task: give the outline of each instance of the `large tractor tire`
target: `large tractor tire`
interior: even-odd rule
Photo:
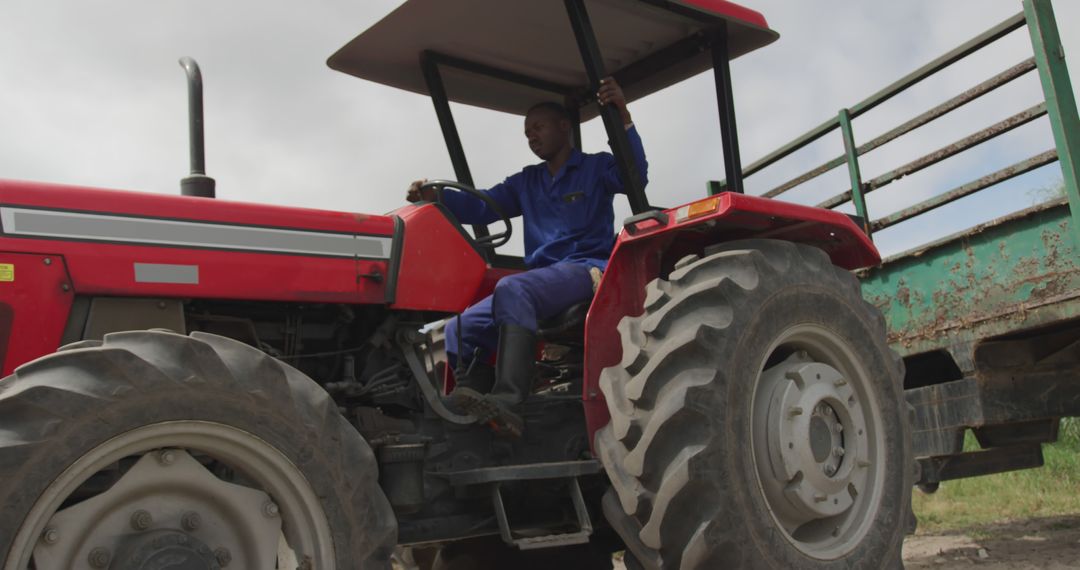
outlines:
[[[374,454],[322,388],[301,373],[244,344],[214,335],[144,331],[111,334],[101,343],[81,343],[23,366],[0,382],[0,565],[5,570],[56,570],[76,568],[167,568],[269,570],[388,569],[397,529],[393,513],[379,486]]]
[[[596,446],[613,485],[604,499],[604,513],[624,540],[635,567],[669,570],[741,568],[902,568],[901,547],[909,516],[913,469],[907,409],[902,394],[902,363],[886,345],[883,316],[862,299],[856,277],[832,265],[826,255],[816,248],[771,240],[747,240],[725,244],[680,261],[667,279],[655,279],[647,287],[643,314],[620,322],[623,356],[620,365],[604,369],[600,380],[612,421],[596,435]]]

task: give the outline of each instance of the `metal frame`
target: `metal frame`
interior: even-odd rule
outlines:
[[[850,201],[863,219],[866,233],[886,228],[1057,160],[1061,165],[1066,192],[1069,199],[1075,239],[1080,243],[1080,121],[1050,0],[1023,0],[1024,10],[892,84],[849,109],[842,109],[838,115],[750,165],[738,177],[729,172],[726,181],[709,183],[709,193],[741,188],[742,180],[770,166],[837,129],[841,131],[846,152],[763,193],[764,197],[776,197],[844,164],[848,167],[851,188],[816,205],[823,208],[833,208]],[[999,136],[1045,115],[1049,116],[1056,147],[882,218],[870,220],[864,195]],[[1045,98],[1043,102],[866,182],[861,177],[859,157],[1035,70],[1039,73]],[[1026,25],[1029,29],[1034,55],[862,145],[856,145],[852,125],[854,119],[940,71]]]
[[[1017,15],[1006,20],[986,32],[897,81],[850,108],[849,112],[852,120],[883,103],[916,84],[1024,25],[1024,15]],[[747,178],[839,128],[839,117],[834,117],[809,131],[787,144],[746,167],[742,176]],[[720,186],[726,185],[721,181]]]
[[[738,141],[734,98],[731,72],[727,26],[726,24],[714,35],[711,47],[715,85],[721,130],[722,148],[728,191],[744,193],[742,169]]]
[[[428,88],[457,179],[461,182],[473,186],[474,182],[471,174],[457,127],[452,114],[437,58],[432,52],[425,51],[421,56],[420,62],[426,84]]]
[[[851,184],[851,197],[855,207],[857,215],[861,218],[864,231],[871,236],[870,225],[864,195],[865,188],[862,180],[861,171],[858,161],[858,150],[855,143],[850,111],[842,108],[838,117],[842,133]]]
[[[1069,201],[1076,243],[1080,245],[1080,176],[1080,118],[1065,60],[1065,55],[1050,0],[1024,0],[1024,13],[1028,26],[1043,89],[1052,130],[1062,171],[1064,184]]]
[[[685,38],[619,70],[610,73],[605,69],[597,41],[583,0],[563,0],[580,51],[590,86],[587,90],[544,80],[434,51],[421,53],[421,67],[440,125],[455,174],[459,181],[474,185],[459,133],[453,118],[439,66],[450,67],[547,91],[561,98],[572,116],[574,143],[580,149],[581,141],[580,108],[594,101],[600,80],[610,74],[624,87],[633,84],[658,69],[707,49],[712,53],[725,167],[728,179],[736,181],[731,190],[742,193],[741,168],[730,66],[726,24],[711,34],[703,33]],[[638,214],[654,209],[648,202],[641,177],[635,165],[628,138],[619,113],[614,107],[601,107],[600,111],[621,178],[627,182],[627,194],[632,212]],[[649,2],[698,19],[701,15],[691,11],[686,13],[676,6],[657,0]],[[477,236],[488,236],[486,226],[473,226]]]
[[[634,160],[629,141],[619,111],[614,106],[600,106],[600,114],[607,132],[619,174],[625,185],[632,212],[637,214],[650,209],[644,190],[644,186]],[[583,0],[564,0],[565,5],[583,61],[592,93],[599,88],[601,79],[607,76],[597,41]]]
[[[456,124],[454,120],[436,56],[432,52],[426,51],[420,55],[420,62],[425,81],[437,116],[457,180],[471,186],[475,186]],[[473,229],[477,238],[489,236],[486,225],[474,225]]]

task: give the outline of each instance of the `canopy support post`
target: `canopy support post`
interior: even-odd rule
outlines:
[[[633,214],[639,214],[651,209],[644,192],[644,188],[639,171],[630,148],[629,140],[619,111],[612,105],[602,105],[600,111],[615,159],[620,177],[623,182]],[[607,74],[604,69],[602,57],[583,0],[564,0],[568,16],[581,54],[592,94],[599,89],[600,82]]]
[[[737,132],[731,73],[730,68],[727,23],[714,34],[711,48],[715,83],[720,122],[726,180],[725,190],[737,193],[744,193],[743,177]]]
[[[580,114],[580,109],[576,101],[570,97],[564,97],[564,106],[570,116],[572,132],[574,147],[579,150],[582,150],[582,140]]]
[[[459,134],[449,105],[449,101],[438,65],[431,53],[426,51],[421,54],[420,62],[425,81],[432,100],[457,180],[470,186],[475,186],[467,161]],[[483,237],[489,235],[486,225],[473,225],[475,237]]]

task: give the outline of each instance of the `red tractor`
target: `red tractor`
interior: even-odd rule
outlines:
[[[193,98],[193,167],[181,197],[0,180],[0,503],[0,559],[5,570],[210,568],[279,569],[388,568],[395,546],[406,546],[435,568],[611,568],[613,552],[624,551],[627,568],[899,568],[903,534],[909,526],[913,467],[900,361],[887,348],[882,315],[863,300],[851,270],[880,262],[859,221],[839,213],[743,195],[729,61],[777,39],[760,14],[723,0],[566,0],[562,2],[410,0],[329,58],[333,69],[432,97],[458,180],[437,185],[476,194],[448,101],[522,114],[536,101],[562,99],[581,121],[601,116],[634,213],[625,223],[593,300],[540,325],[536,386],[524,405],[525,436],[509,439],[449,409],[443,400],[453,380],[443,361],[437,323],[488,294],[499,279],[522,269],[521,260],[492,251],[509,234],[468,233],[439,203],[419,202],[382,216],[216,201],[202,166],[200,80],[195,65],[187,60]],[[617,111],[592,100],[599,80],[610,73],[635,100],[711,68],[715,74],[727,192],[670,209],[650,206],[633,167]]]

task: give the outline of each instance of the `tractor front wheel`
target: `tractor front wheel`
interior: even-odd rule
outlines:
[[[611,423],[598,432],[596,445],[612,482],[603,510],[641,567],[653,569],[770,568],[898,568],[909,509],[913,474],[907,412],[902,393],[902,364],[886,345],[883,317],[861,298],[858,281],[816,248],[768,239],[729,243],[680,261],[667,279],[656,279],[647,286],[643,315],[620,322],[623,351],[621,364],[604,370],[600,380],[611,414]]]
[[[388,568],[397,529],[392,512],[377,484],[376,462],[370,449],[323,390],[303,374],[246,345],[221,337],[196,333],[190,337],[164,332],[128,332],[108,335],[103,343],[83,343],[26,365],[0,382],[0,525],[0,561],[4,570],[90,568],[237,568],[265,570]]]

